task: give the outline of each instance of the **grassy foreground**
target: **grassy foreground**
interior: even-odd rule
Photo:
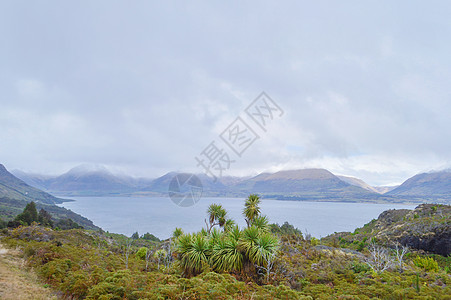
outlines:
[[[2,248],[0,243],[0,299],[8,300],[29,299],[42,300],[53,299],[57,299],[57,297],[51,290],[41,283],[42,280],[39,279],[35,273],[22,268],[26,262],[22,257],[21,251]]]
[[[436,207],[422,206],[411,212],[395,212],[385,213],[356,232],[330,236],[321,240],[305,235],[287,223],[281,225],[268,225],[266,217],[260,215],[257,198],[253,203],[250,198],[246,201],[244,213],[248,228],[239,228],[227,219],[227,213],[219,206],[210,206],[206,221],[207,228],[197,233],[185,234],[177,228],[170,239],[161,241],[148,234],[140,237],[136,232],[131,239],[122,235],[82,229],[56,230],[36,224],[1,230],[0,245],[16,256],[10,256],[8,264],[17,268],[6,267],[3,253],[0,262],[0,272],[14,282],[21,282],[14,287],[23,299],[47,299],[56,296],[60,299],[451,299],[451,257],[405,247],[397,242],[396,238],[403,238],[400,232],[411,235],[407,229],[424,227],[421,239],[449,231],[449,207],[444,206]],[[0,280],[0,298],[5,299],[14,299],[15,290],[6,288]]]
[[[317,245],[318,241],[314,239],[307,240],[299,235],[281,235],[281,251],[272,274],[268,281],[264,275],[243,280],[241,274],[224,272],[219,273],[209,270],[207,265],[200,275],[188,278],[183,275],[177,258],[173,256],[160,259],[156,253],[165,246],[165,242],[159,243],[151,242],[140,239],[134,240],[127,262],[126,238],[122,236],[112,236],[104,233],[81,230],[56,231],[38,226],[18,227],[4,235],[0,242],[10,249],[17,249],[30,271],[29,274],[36,273],[42,282],[57,291],[59,298],[76,299],[274,299],[444,299],[451,299],[451,275],[445,270],[451,259],[443,257],[439,260],[416,253],[411,253],[405,260],[401,270],[396,267],[379,272],[373,271],[365,262],[365,252],[356,252],[343,249]],[[144,247],[152,250],[146,269],[146,261],[137,253]],[[25,284],[19,289],[25,293],[33,292],[33,285]],[[22,299],[37,299],[32,297]]]

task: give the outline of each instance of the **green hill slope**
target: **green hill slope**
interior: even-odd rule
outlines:
[[[28,201],[28,202],[33,201],[38,203],[51,204],[62,203],[64,200],[55,197],[36,188],[30,186],[10,173],[1,163],[0,165],[0,197],[19,200]]]
[[[53,196],[36,188],[30,186],[7,171],[7,169],[0,163],[0,218],[5,221],[11,220],[23,210],[28,202],[35,201],[38,210],[42,208],[51,213],[55,220],[70,218],[87,229],[99,229],[90,220],[82,216],[64,208],[54,205],[68,200],[61,199]]]

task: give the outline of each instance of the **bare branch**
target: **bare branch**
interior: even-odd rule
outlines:
[[[369,247],[370,254],[369,257],[367,257],[365,261],[367,265],[369,265],[372,270],[377,273],[380,273],[388,269],[392,266],[393,262],[393,261],[387,249],[378,245],[371,243]]]
[[[269,283],[270,277],[273,273],[274,274],[276,273],[271,271],[273,269],[275,261],[276,261],[276,253],[271,253],[271,254],[264,256],[264,259],[266,264],[263,266],[255,265],[259,274],[265,274],[266,279],[267,283]]]
[[[409,251],[409,249],[407,246],[401,245],[398,243],[395,244],[394,254],[395,260],[400,272],[402,272],[403,271],[404,257]]]

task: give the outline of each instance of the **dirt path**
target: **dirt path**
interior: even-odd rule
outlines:
[[[3,248],[0,241],[0,299],[9,300],[29,300],[27,299],[37,300],[58,299],[53,295],[50,289],[44,287],[37,279],[36,275],[24,268],[24,262],[19,253],[15,251]]]

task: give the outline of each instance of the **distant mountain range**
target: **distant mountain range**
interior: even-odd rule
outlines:
[[[233,188],[243,192],[248,193],[253,191],[260,194],[275,198],[289,199],[308,200],[306,199],[315,200],[326,199],[365,198],[376,193],[364,189],[358,186],[350,184],[342,180],[330,172],[324,169],[304,169],[300,170],[281,171],[274,173],[264,173],[238,183]]]
[[[398,185],[394,186],[371,186],[362,180],[354,177],[339,175],[337,175],[337,177],[346,182],[352,185],[358,186],[369,191],[381,194],[384,194],[398,187]]]
[[[19,178],[30,185],[56,195],[71,196],[91,196],[114,195],[130,193],[142,190],[152,184],[153,180],[149,179],[133,178],[134,177],[113,175],[109,170],[102,166],[95,166],[81,165],[70,170],[66,173],[59,176],[47,176],[43,175],[26,173],[19,170],[13,170],[12,173]]]
[[[410,178],[398,187],[392,190],[387,193],[388,195],[405,196],[425,196],[429,197],[431,196],[439,199],[444,198],[446,199],[450,197],[451,193],[451,171],[441,171],[439,172],[423,173],[414,176]]]
[[[414,176],[398,187],[374,187],[357,178],[339,175],[338,176],[324,169],[302,169],[300,170],[281,171],[274,173],[263,173],[253,177],[227,177],[219,178],[216,182],[204,174],[197,174],[203,185],[203,195],[213,197],[217,196],[228,197],[243,197],[251,193],[257,193],[267,198],[275,198],[283,200],[300,200],[370,202],[400,202],[408,200],[413,202],[432,201],[436,199],[451,201],[451,172],[441,172],[421,174]],[[30,185],[44,190],[52,194],[62,196],[109,196],[120,195],[124,196],[135,195],[158,196],[167,195],[169,183],[177,173],[171,172],[155,179],[138,178],[122,175],[115,175],[102,166],[98,167],[79,166],[62,175],[53,177],[26,173],[17,170],[12,172],[18,177]]]

